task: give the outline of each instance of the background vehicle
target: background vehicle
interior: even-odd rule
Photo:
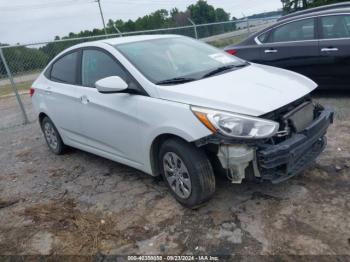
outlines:
[[[333,112],[313,103],[307,95],[317,86],[314,82],[296,73],[261,65],[252,65],[204,43],[185,37],[160,35],[109,39],[77,45],[68,49],[56,57],[34,83],[31,92],[36,111],[49,148],[56,154],[62,154],[66,145],[78,148],[136,168],[154,176],[162,175],[175,198],[186,207],[196,207],[210,198],[215,191],[214,166],[219,173],[222,169],[233,183],[241,183],[249,174],[257,179],[281,182],[301,172],[324,148],[326,144],[324,136],[333,117]]]
[[[226,47],[225,50],[230,53],[249,61],[274,66],[291,70],[302,74],[312,79],[322,88],[333,89],[337,88],[341,89],[350,87],[350,8],[331,9],[330,10],[316,11],[292,15],[290,17],[282,19],[275,24],[253,35],[239,44]]]

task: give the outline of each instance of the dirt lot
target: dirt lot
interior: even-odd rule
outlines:
[[[0,254],[95,254],[99,252],[104,254],[192,254],[281,255],[285,254],[304,255],[350,255],[350,96],[340,95],[325,99],[326,95],[317,95],[318,100],[334,106],[338,112],[336,121],[328,133],[329,146],[313,166],[302,175],[279,185],[246,183],[234,186],[224,179],[217,179],[217,193],[209,203],[195,211],[182,208],[168,193],[164,183],[133,169],[78,150],[72,150],[64,156],[55,156],[49,152],[36,122],[23,126],[8,127],[12,123],[20,123],[19,114],[11,113],[16,106],[14,98],[0,99],[1,124],[0,139]],[[25,96],[25,104],[30,112],[30,118],[34,120],[29,98]]]

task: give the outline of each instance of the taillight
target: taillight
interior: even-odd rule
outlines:
[[[31,87],[29,91],[29,92],[31,98],[34,94],[35,92],[35,89]]]
[[[237,53],[237,51],[232,49],[233,50],[226,50],[226,52],[232,55],[238,54]]]

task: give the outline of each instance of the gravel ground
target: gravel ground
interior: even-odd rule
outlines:
[[[272,255],[350,255],[350,177],[350,97],[343,94],[332,97],[326,94],[317,94],[316,99],[337,109],[337,119],[328,132],[328,147],[315,164],[301,175],[281,184],[273,185],[269,183],[234,185],[218,177],[216,194],[210,202],[196,211],[183,208],[169,195],[164,183],[132,168],[74,149],[62,156],[55,156],[49,152],[36,120],[28,125],[14,125],[21,122],[19,112],[13,113],[17,103],[13,97],[0,99],[0,255],[19,254],[79,254],[90,255],[99,252],[103,254],[159,254]],[[23,96],[25,105],[29,112],[30,119],[35,120],[28,96]]]

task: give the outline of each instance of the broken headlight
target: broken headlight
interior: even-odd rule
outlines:
[[[278,131],[279,127],[279,123],[272,121],[259,118],[242,115],[223,111],[209,109],[197,107],[192,106],[191,109],[201,122],[213,132],[219,132],[225,135],[236,138],[247,139],[258,139],[267,138],[272,136]]]

